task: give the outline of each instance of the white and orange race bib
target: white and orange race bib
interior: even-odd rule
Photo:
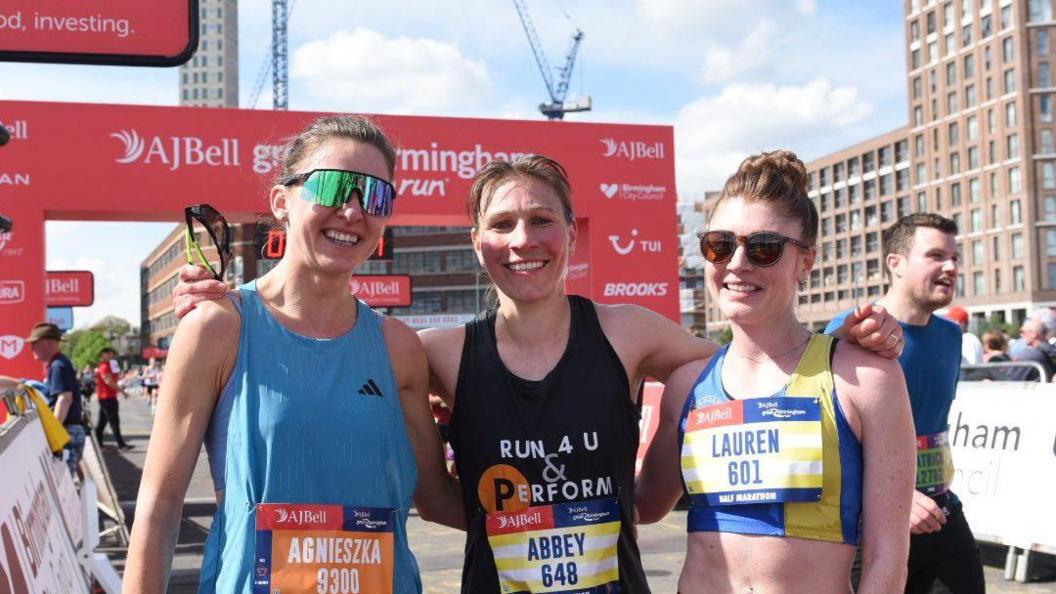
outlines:
[[[617,547],[621,523],[618,498],[585,502],[563,503],[529,508],[517,511],[489,513],[486,520],[488,538],[494,557],[502,594],[568,593],[589,594],[620,592]]]
[[[256,505],[256,555],[253,582],[253,594],[309,593],[328,594],[389,594],[393,593],[395,510],[391,509],[328,505],[263,503]]]

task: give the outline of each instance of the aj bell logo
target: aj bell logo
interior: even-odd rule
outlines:
[[[284,508],[276,508],[276,522],[280,524],[322,524],[326,523],[326,514],[325,510],[316,510],[298,509],[288,510]]]
[[[630,231],[631,238],[624,246],[620,235],[610,235],[608,238],[613,248],[619,255],[624,256],[629,254],[635,249],[636,245],[640,246],[640,251],[647,253],[659,253],[661,250],[661,244],[660,240],[641,240],[637,239],[639,232],[636,227]]]
[[[173,136],[167,137],[153,136],[148,139],[140,136],[136,129],[113,132],[109,136],[122,142],[124,146],[124,154],[114,160],[118,163],[125,164],[140,162],[145,164],[160,163],[168,166],[169,170],[173,171],[183,166],[240,166],[239,157],[239,140],[235,138],[224,138],[214,144],[206,144],[201,138],[188,136]]]
[[[20,354],[24,346],[24,339],[18,336],[10,335],[0,336],[0,357],[10,360],[13,359]]]
[[[649,143],[642,141],[618,141],[610,137],[599,140],[605,147],[603,156],[608,158],[611,157],[623,158],[633,161],[640,159],[664,159],[664,146],[662,142]]]

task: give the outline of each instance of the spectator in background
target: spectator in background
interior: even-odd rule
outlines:
[[[1047,330],[1043,322],[1033,318],[1027,320],[1020,329],[1021,335],[1020,339],[1022,346],[1013,359],[1018,362],[1036,362],[1044,369],[1044,377],[1039,379],[1037,370],[1024,368],[1013,370],[1009,374],[1011,379],[1022,381],[1041,381],[1050,382],[1054,372],[1054,366],[1050,359],[1041,349],[1042,345],[1046,345]]]
[[[66,446],[66,461],[72,476],[76,476],[86,437],[80,388],[73,363],[61,352],[61,330],[54,324],[43,321],[34,325],[27,339],[35,358],[47,366],[45,385],[45,396],[56,417],[63,425],[70,437],[70,441]]]
[[[111,425],[118,447],[123,450],[131,449],[135,446],[126,443],[120,431],[119,403],[117,398],[119,394],[127,398],[127,393],[118,385],[118,376],[112,364],[116,351],[112,348],[105,348],[101,353],[101,359],[96,371],[96,390],[100,408],[95,431],[96,438],[100,446],[102,446],[104,433],[107,423]]]
[[[1001,331],[983,333],[982,342],[984,353],[984,361],[987,363],[1010,362],[1011,358],[1008,353],[1008,343],[1007,339]]]
[[[947,311],[944,317],[958,324],[962,333],[961,354],[962,352],[961,365],[978,365],[983,363],[984,350],[980,339],[968,330],[969,314],[962,306],[952,306]]]

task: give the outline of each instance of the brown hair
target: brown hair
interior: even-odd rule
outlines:
[[[736,173],[728,178],[712,211],[712,216],[724,199],[740,198],[748,202],[764,202],[778,209],[786,216],[798,220],[801,226],[801,240],[811,246],[816,243],[819,218],[817,208],[808,196],[809,175],[804,164],[792,151],[776,150],[750,156],[743,160]]]
[[[338,116],[326,116],[317,119],[289,142],[279,179],[294,174],[297,167],[313,152],[326,142],[333,139],[346,139],[368,144],[378,149],[384,158],[388,166],[390,177],[395,176],[396,162],[396,150],[382,129],[372,120],[364,116],[352,115],[342,115]]]
[[[491,161],[479,170],[474,177],[466,204],[467,214],[474,226],[479,226],[481,214],[485,211],[495,190],[504,182],[516,177],[523,177],[537,180],[545,184],[555,191],[560,201],[566,223],[572,224],[574,217],[571,201],[571,187],[566,170],[555,160],[542,155],[525,155],[511,161],[499,160]]]
[[[882,243],[885,254],[896,254],[907,255],[911,247],[917,228],[933,228],[947,234],[954,235],[958,233],[957,223],[936,213],[914,213],[901,218],[882,233]]]
[[[1007,340],[1001,332],[985,332],[982,337],[982,342],[987,349],[994,351],[1004,351],[1007,346]]]

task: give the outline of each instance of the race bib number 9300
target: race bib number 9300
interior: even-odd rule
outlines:
[[[267,503],[256,505],[256,554],[253,581],[253,594],[309,593],[324,594],[391,594],[393,590],[395,510],[335,505],[284,504]]]

